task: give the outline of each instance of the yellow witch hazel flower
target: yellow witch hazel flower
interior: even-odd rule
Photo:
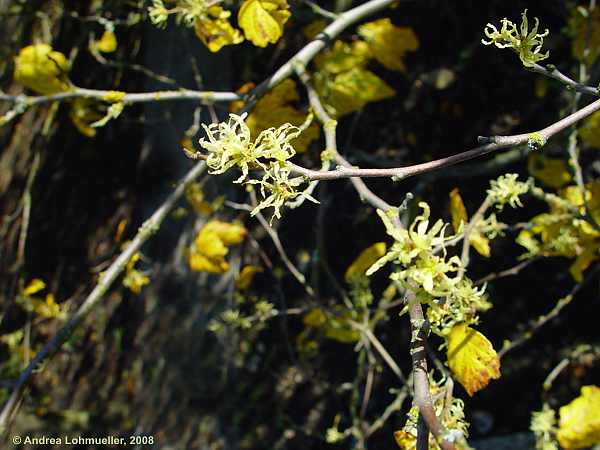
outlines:
[[[517,25],[504,17],[501,22],[502,24],[500,31],[493,24],[489,23],[485,27],[484,32],[489,41],[482,39],[481,42],[485,45],[494,45],[499,48],[511,48],[518,54],[521,61],[525,67],[531,67],[536,63],[549,57],[549,52],[541,53],[544,37],[548,36],[550,30],[546,29],[543,33],[538,33],[539,19],[535,18],[535,24],[530,32],[527,16],[527,9],[521,14],[522,18],[519,31]]]
[[[291,170],[285,162],[297,153],[290,142],[301,134],[300,128],[286,123],[277,128],[271,128],[262,131],[254,141],[251,138],[251,131],[245,122],[246,112],[241,116],[231,113],[229,117],[229,121],[203,126],[207,134],[208,140],[202,138],[199,142],[200,146],[208,151],[207,162],[211,174],[221,174],[233,167],[237,167],[242,171],[242,175],[234,183],[258,184],[263,199],[251,214],[255,216],[260,210],[270,207],[274,207],[274,214],[271,219],[281,217],[280,210],[286,203],[298,198],[305,199],[318,203],[307,191],[299,191],[299,186],[306,181],[303,177],[290,178]],[[265,175],[259,180],[247,180],[251,168],[263,169]]]
[[[430,207],[422,201],[419,205],[423,210],[422,215],[416,217],[408,230],[396,228],[387,214],[381,211],[377,211],[386,227],[386,232],[396,240],[388,252],[367,270],[366,275],[370,276],[390,261],[399,266],[389,277],[403,288],[413,290],[418,300],[428,305],[427,317],[430,322],[432,331],[441,336],[447,335],[456,323],[463,322],[470,324],[477,323],[477,311],[489,309],[490,305],[485,296],[485,287],[476,289],[469,278],[450,275],[459,271],[462,262],[456,255],[446,259],[444,244],[455,236],[445,236],[445,231],[448,225],[441,220],[436,221],[429,229]],[[435,254],[441,250],[443,255]]]
[[[498,209],[502,209],[505,204],[509,204],[512,208],[521,207],[523,206],[520,200],[520,196],[526,193],[530,190],[531,184],[530,182],[522,182],[517,180],[518,176],[519,175],[510,173],[501,176],[497,179],[491,181],[490,188],[487,192],[491,199],[496,205]]]
[[[234,182],[241,183],[246,179],[250,168],[254,166],[267,169],[267,164],[259,158],[272,159],[282,162],[294,156],[295,150],[289,142],[300,134],[300,129],[289,124],[285,124],[278,128],[272,128],[262,131],[254,142],[251,139],[250,129],[244,121],[247,116],[247,112],[241,116],[234,114],[229,114],[229,121],[207,126],[203,125],[208,137],[208,141],[203,138],[199,141],[200,146],[208,151],[207,164],[211,170],[210,174],[220,174],[235,166],[242,170],[242,175]]]

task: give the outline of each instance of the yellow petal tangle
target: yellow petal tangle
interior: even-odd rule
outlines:
[[[245,37],[258,47],[265,47],[270,43],[276,43],[282,35],[284,25],[290,16],[289,7],[286,0],[245,0],[240,9],[238,15],[238,22],[240,26],[244,31]]]
[[[491,379],[496,379],[500,377],[500,361],[495,350],[489,340],[482,334],[464,324],[459,324],[452,329],[447,340],[447,357],[449,366],[454,376],[461,384],[470,396],[485,387]]]
[[[14,77],[17,82],[30,89],[40,94],[49,95],[69,90],[70,86],[67,77],[69,69],[68,61],[64,54],[53,50],[51,46],[47,44],[36,44],[22,48],[15,59]]]
[[[557,437],[561,447],[567,450],[589,447],[600,442],[600,387],[589,385],[581,388],[581,395],[570,403],[560,408],[559,412],[560,416]]]

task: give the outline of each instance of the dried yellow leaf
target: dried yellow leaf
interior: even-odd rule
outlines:
[[[245,0],[240,9],[238,15],[238,22],[240,26],[244,31],[245,37],[258,47],[265,47],[270,43],[276,43],[282,35],[284,25],[290,16],[289,7],[286,0]]]
[[[22,48],[15,59],[14,77],[17,82],[30,89],[40,94],[49,95],[69,90],[70,86],[67,76],[69,69],[68,61],[64,54],[53,50],[51,46],[47,44],[36,44]]]
[[[599,250],[597,242],[588,242],[588,244],[584,247],[582,252],[577,256],[575,260],[571,265],[569,269],[570,274],[572,275],[575,281],[579,283],[583,281],[583,272],[590,266],[592,262],[599,259]]]
[[[357,67],[333,76],[327,76],[316,79],[316,88],[324,102],[327,110],[333,116],[338,118],[363,108],[368,103],[378,101],[395,96],[395,91],[382,80],[372,72],[366,69]]]
[[[242,225],[212,220],[207,223],[200,231],[197,236],[189,251],[188,259],[188,263],[191,269],[195,271],[203,271],[217,274],[221,274],[227,271],[230,265],[224,260],[228,252],[228,246],[241,243],[244,239],[247,233],[246,229]]]
[[[244,40],[240,31],[232,27],[228,19],[231,13],[216,5],[209,8],[207,17],[213,19],[201,20],[196,20],[194,28],[197,36],[207,47],[212,52],[218,52],[223,46],[239,44]]]
[[[262,273],[263,269],[258,266],[248,265],[243,267],[235,284],[236,288],[240,291],[244,291],[248,289],[254,277],[258,273]]]
[[[567,184],[572,180],[572,176],[568,169],[567,163],[565,160],[556,158],[550,158],[538,153],[531,153],[528,159],[528,170],[530,174],[541,181],[546,185],[553,188],[560,188]]]
[[[468,221],[467,211],[459,192],[458,187],[449,193],[450,199],[450,211],[452,219],[452,224],[456,233],[458,233],[461,227],[465,225]],[[469,238],[469,242],[478,253],[485,257],[490,257],[491,251],[488,238],[486,237],[476,229],[471,231]]]
[[[384,66],[388,69],[402,72],[406,72],[406,67],[403,61],[405,54],[410,51],[416,51],[419,47],[419,42],[417,36],[411,28],[405,27],[398,27],[392,24],[390,18],[385,18],[370,22],[360,26],[358,30],[359,35],[368,43],[375,58]]]
[[[99,51],[105,53],[109,53],[114,52],[117,48],[118,42],[115,33],[112,31],[105,30],[103,34],[100,39],[95,41],[93,45]]]
[[[581,387],[581,395],[570,403],[560,408],[559,431],[558,429],[557,438],[562,448],[566,450],[576,449],[590,447],[600,442],[600,387],[592,385]]]
[[[450,199],[450,210],[452,221],[452,223],[455,233],[459,232],[462,226],[468,222],[468,217],[465,205],[457,187],[451,191],[449,195]]]
[[[500,361],[497,354],[489,340],[482,334],[463,323],[455,326],[451,331],[447,339],[447,357],[449,366],[454,376],[461,384],[470,396],[485,387],[491,379],[496,379],[500,377]]]
[[[306,114],[293,105],[299,100],[299,95],[297,91],[296,83],[290,79],[286,79],[272,90],[261,98],[256,104],[251,114],[247,117],[246,122],[250,130],[253,137],[257,137],[260,132],[271,127],[278,128],[286,123],[296,126],[302,125],[306,119]],[[292,140],[294,148],[299,154],[307,150],[310,144],[318,138],[320,134],[320,130],[317,124],[314,122],[296,138]]]
[[[23,294],[25,296],[30,296],[44,289],[46,285],[44,281],[36,278],[36,279],[31,280],[25,288],[24,287]]]
[[[369,268],[386,253],[386,246],[385,242],[380,242],[372,245],[362,251],[359,255],[346,270],[344,278],[348,282],[353,278],[357,276],[364,275]]]
[[[579,135],[582,141],[591,147],[598,149],[600,149],[600,112],[596,112],[584,120],[582,125],[579,129]]]

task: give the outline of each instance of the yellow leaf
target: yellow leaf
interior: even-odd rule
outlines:
[[[246,229],[242,225],[229,223],[214,220],[208,222],[200,231],[197,236],[189,251],[188,262],[191,270],[198,271],[203,271],[217,274],[221,274],[227,271],[230,265],[224,260],[228,252],[228,246],[241,243],[244,239],[247,233]]]
[[[450,211],[452,219],[452,223],[455,233],[459,231],[460,227],[465,225],[468,220],[467,212],[464,204],[457,187],[454,190],[450,192]],[[490,257],[491,251],[488,238],[486,237],[476,229],[471,231],[469,238],[469,242],[478,253],[485,257]]]
[[[258,273],[262,273],[263,269],[258,266],[250,265],[243,267],[235,284],[236,288],[241,291],[244,291],[248,289],[254,277]]]
[[[560,416],[557,437],[561,447],[567,450],[589,447],[600,442],[600,387],[589,385],[581,388],[581,395],[570,403],[560,408],[559,412]]]
[[[277,128],[286,123],[296,126],[302,125],[306,119],[306,114],[295,107],[293,104],[299,100],[299,95],[294,81],[290,79],[286,79],[272,90],[261,98],[256,104],[251,114],[247,117],[246,122],[250,130],[253,137],[257,137],[260,132],[266,129],[273,127]],[[292,141],[295,149],[299,153],[306,151],[311,143],[319,137],[320,133],[318,125],[314,122],[296,138]]]
[[[491,379],[496,379],[500,377],[500,361],[492,345],[484,335],[464,324],[460,324],[453,327],[447,339],[448,346],[447,353],[448,364],[454,376],[461,384],[470,396],[485,387]]]
[[[244,31],[245,37],[258,47],[265,47],[270,43],[274,43],[278,41],[283,32],[283,27],[290,16],[289,7],[286,0],[245,0],[240,9],[238,15],[238,22],[240,26]]]
[[[218,52],[223,46],[239,44],[244,40],[240,31],[232,27],[228,19],[231,13],[216,5],[209,8],[206,20],[196,20],[195,25],[195,31],[197,36],[207,47],[212,52]]]
[[[531,153],[528,159],[528,170],[530,174],[538,179],[548,186],[554,188],[559,188],[567,184],[573,179],[569,172],[567,163],[565,160],[556,158],[549,158],[539,153]]]
[[[344,278],[348,282],[353,278],[357,276],[364,275],[368,268],[370,267],[380,258],[386,253],[386,246],[385,242],[380,242],[372,245],[362,251],[359,255],[346,270]]]
[[[94,47],[99,51],[105,53],[111,53],[116,50],[118,45],[116,36],[114,32],[106,30],[103,34],[100,39],[94,42]]]
[[[578,60],[588,65],[594,62],[600,53],[600,11],[597,7],[593,11],[585,10],[590,17],[582,15],[579,7],[573,7],[571,11],[571,17],[569,21],[569,27],[573,35],[572,48],[572,54]]]
[[[125,287],[126,287],[135,294],[140,294],[142,287],[150,283],[150,279],[147,275],[135,268],[135,264],[136,265],[140,258],[140,253],[136,252],[127,263],[126,268],[125,275],[122,282]]]
[[[412,434],[403,430],[399,430],[394,432],[394,437],[395,441],[399,447],[403,450],[410,450],[416,448],[416,437]]]
[[[61,320],[66,319],[66,312],[56,303],[55,298],[53,294],[47,294],[45,300],[34,298],[30,299],[32,310],[38,315],[45,318],[55,318]]]
[[[577,256],[575,260],[570,267],[569,270],[575,281],[579,282],[583,282],[583,272],[589,267],[591,263],[599,258],[598,249],[597,243],[590,242],[586,245],[581,253]]]
[[[330,49],[318,55],[315,59],[315,64],[319,71],[325,71],[328,75],[342,73],[358,67],[364,67],[367,63],[371,56],[369,47],[367,43],[359,40],[351,43],[346,43],[337,39]]]
[[[317,79],[316,88],[324,102],[329,113],[336,117],[340,117],[362,108],[368,103],[374,102],[391,97],[395,95],[395,91],[382,80],[373,73],[368,70],[361,68],[356,68],[340,73],[334,77],[328,76],[320,80]]]
[[[332,313],[325,312],[320,308],[314,308],[305,315],[302,322],[307,326],[319,329],[323,331],[325,337],[343,343],[352,343],[360,339],[360,332],[352,327],[348,322],[352,316],[352,312],[347,309],[338,305]]]
[[[458,188],[454,188],[449,194],[450,198],[450,211],[452,219],[452,223],[455,233],[458,233],[462,226],[468,222],[468,217],[466,209],[463,201],[460,195]]]
[[[90,99],[82,98],[77,98],[71,103],[71,107],[69,115],[72,122],[79,132],[88,137],[95,137],[97,130],[91,127],[91,124],[101,119],[105,115],[99,112],[96,102]]]
[[[491,250],[488,238],[483,235],[476,230],[474,230],[469,237],[469,242],[478,253],[483,256],[489,258],[491,254]]]
[[[31,280],[25,288],[24,287],[23,294],[25,296],[30,296],[44,289],[46,285],[44,281],[36,278],[36,279]]]
[[[196,212],[203,215],[210,215],[212,211],[211,205],[205,200],[205,196],[199,183],[196,182],[189,185],[185,192],[186,198]]]
[[[584,120],[582,125],[578,131],[582,141],[591,147],[598,149],[600,149],[600,112],[596,112]]]
[[[367,23],[358,27],[358,33],[369,45],[375,58],[384,66],[388,69],[402,72],[406,72],[406,67],[403,61],[406,52],[415,51],[419,48],[419,42],[417,36],[411,28],[403,27],[398,27],[392,24],[390,18],[384,18]]]
[[[69,70],[68,61],[64,54],[53,50],[51,46],[46,44],[36,44],[22,48],[15,59],[14,77],[17,82],[30,89],[40,94],[49,95],[68,90],[70,89],[70,84],[66,76]]]
[[[304,35],[307,39],[311,40],[316,37],[319,33],[325,29],[328,23],[323,19],[318,19],[303,27],[302,31]]]

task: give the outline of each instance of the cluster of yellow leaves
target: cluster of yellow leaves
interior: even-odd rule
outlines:
[[[229,269],[229,264],[224,260],[229,250],[227,247],[241,243],[247,235],[247,230],[240,224],[223,222],[216,220],[211,220],[200,230],[189,250],[188,261],[191,270],[198,271],[202,271],[217,274],[221,274],[225,272]]]
[[[252,111],[248,116],[245,121],[251,132],[251,137],[256,137],[263,130],[273,127],[277,128],[287,123],[297,127],[301,126],[306,121],[306,115],[294,105],[300,99],[297,89],[296,83],[290,79],[286,79],[258,100]],[[309,145],[319,137],[320,131],[317,123],[311,123],[300,135],[292,140],[295,150],[300,153],[306,151]],[[243,102],[234,102],[230,108],[232,112],[238,112],[243,106]],[[245,93],[254,86],[250,83],[243,86],[238,92]]]
[[[359,33],[364,40],[356,40],[351,43],[336,41],[331,48],[318,56],[315,60],[316,72],[314,76],[315,86],[329,113],[335,117],[340,117],[362,108],[368,103],[385,99],[395,95],[395,91],[379,77],[365,67],[373,57],[388,69],[405,72],[406,68],[402,59],[407,51],[416,51],[419,45],[417,37],[410,28],[395,27],[389,19],[380,19],[363,25],[358,29]]]
[[[570,268],[570,272],[574,279],[579,282],[583,280],[583,272],[589,267],[591,263],[599,258],[600,238],[600,233],[588,222],[575,216],[570,210],[574,209],[582,214],[586,211],[582,195],[578,186],[570,185],[560,190],[550,203],[550,212],[537,215],[531,219],[531,228],[521,231],[517,237],[516,242],[528,250],[527,256],[539,255],[546,256],[561,256],[575,259]],[[585,193],[590,216],[598,223],[600,219],[600,182],[587,183]]]
[[[22,291],[18,301],[21,306],[26,310],[34,313],[43,318],[55,318],[61,320],[66,320],[66,311],[60,305],[56,303],[54,295],[52,293],[48,293],[45,297],[35,296],[45,289],[46,285],[44,281],[40,279],[32,279]]]
[[[218,52],[224,46],[238,44],[243,42],[243,38],[239,30],[235,30],[229,22],[230,12],[217,5],[208,8],[206,15],[203,20],[196,20],[194,27],[196,35],[207,47],[212,52]]]
[[[149,15],[151,22],[160,27],[165,26],[170,14],[174,14],[178,23],[184,22],[188,27],[193,27],[197,36],[207,47],[212,52],[218,52],[223,46],[239,44],[244,41],[244,37],[259,47],[265,47],[269,44],[277,42],[282,35],[284,26],[291,15],[288,4],[286,0],[244,0],[241,4],[237,18],[238,23],[244,34],[239,30],[233,27],[230,22],[231,11],[226,10],[215,2],[207,0],[153,0],[149,10]]]
[[[562,448],[569,450],[590,447],[596,444],[600,443],[600,387],[591,385],[581,387],[581,395],[570,403],[560,408],[559,428],[557,434],[557,438]]]
[[[450,192],[450,211],[452,219],[452,223],[455,233],[459,233],[468,222],[468,215],[463,201],[460,195],[458,188],[456,188]],[[478,253],[485,257],[490,257],[490,248],[489,239],[475,226],[469,236],[469,242]]]
[[[572,54],[578,60],[588,65],[592,64],[596,59],[600,53],[600,9],[595,8],[591,11],[583,6],[572,7],[569,23],[569,29],[573,36],[572,43]]]
[[[150,278],[146,274],[135,268],[135,264],[136,265],[140,258],[140,253],[136,252],[131,258],[127,264],[125,271],[125,275],[122,282],[125,287],[135,294],[140,294],[142,287],[150,283]]]
[[[528,162],[528,170],[531,175],[546,185],[553,188],[560,188],[571,182],[572,176],[568,169],[568,164],[564,159],[554,158],[550,158],[538,152],[534,152],[529,155]]]
[[[47,44],[36,44],[22,48],[15,59],[14,77],[15,81],[32,90],[40,94],[49,95],[69,90],[70,88],[70,83],[67,77],[69,66],[67,59],[64,54],[53,50],[51,46]]]
[[[500,377],[500,360],[492,345],[484,335],[463,323],[454,326],[447,338],[447,357],[448,363],[454,377],[465,389],[470,396],[487,386],[491,379],[496,379]]]

